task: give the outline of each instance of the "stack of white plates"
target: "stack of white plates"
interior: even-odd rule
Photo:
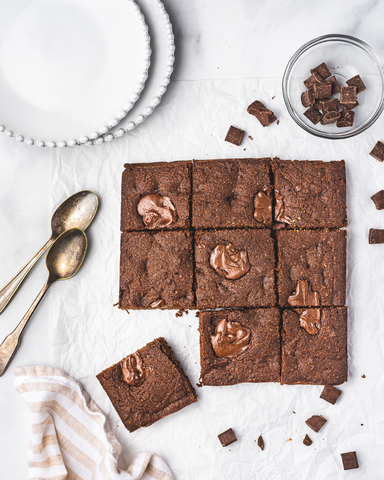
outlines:
[[[21,142],[42,147],[63,147],[81,144],[91,145],[113,140],[132,130],[149,116],[160,102],[169,84],[174,62],[174,39],[171,22],[162,2],[158,0],[29,0],[8,3],[4,3],[0,20],[0,132]]]

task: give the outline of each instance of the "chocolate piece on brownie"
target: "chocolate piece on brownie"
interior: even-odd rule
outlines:
[[[321,76],[317,73],[315,72],[308,78],[303,82],[307,89],[314,88],[314,85],[318,83],[321,84],[325,83]]]
[[[188,228],[190,224],[191,171],[192,161],[168,163],[164,162],[140,164],[126,164],[122,177],[121,227],[121,231],[136,231],[152,229],[180,229]]]
[[[323,399],[329,403],[333,404],[334,405],[340,396],[342,392],[338,389],[333,386],[329,385],[326,385],[323,390],[320,396]]]
[[[260,309],[209,311],[200,313],[200,343],[201,381],[203,385],[219,386],[224,385],[232,385],[242,383],[279,382],[280,376],[280,314],[277,308]]]
[[[123,233],[121,237],[120,280],[119,309],[148,309],[162,307],[168,309],[192,308],[194,304],[193,283],[192,236],[188,231],[163,231],[159,232],[131,232]]]
[[[356,93],[358,94],[365,90],[366,90],[366,88],[360,76],[358,75],[355,76],[348,80],[346,82],[348,86],[355,86],[356,88]]]
[[[347,87],[341,87],[340,96],[340,104],[348,105],[353,104],[351,105],[356,104],[357,100],[356,96],[357,92],[357,88],[354,86],[351,86]]]
[[[321,84],[319,83],[315,83],[314,86],[314,90],[315,98],[317,99],[321,99],[330,97],[332,93],[332,84],[330,83],[325,83]]]
[[[322,63],[313,69],[309,70],[312,74],[317,73],[324,80],[331,76],[331,72],[325,62]]]
[[[276,119],[276,118],[273,112],[265,107],[262,103],[262,102],[256,100],[252,104],[248,106],[247,111],[250,114],[255,116],[259,121],[263,127],[266,127],[273,123]]]
[[[372,201],[373,201],[375,205],[377,210],[381,210],[384,209],[384,190],[382,190],[370,197]]]
[[[282,344],[282,361],[281,384],[303,384],[336,385],[346,381],[348,374],[347,349],[347,307],[335,307],[333,308],[321,308],[320,327],[316,335],[310,335],[300,324],[300,315],[305,311],[304,309],[286,310],[283,313]],[[306,309],[310,311],[315,309]]]
[[[332,84],[332,93],[330,94],[334,95],[340,92],[340,86],[337,80],[334,75],[330,77],[325,81]]]
[[[305,107],[309,107],[309,106],[314,104],[315,102],[314,88],[313,90],[312,88],[302,92],[301,97],[301,101],[303,106]]]
[[[240,129],[233,126],[232,125],[229,129],[225,138],[225,142],[226,141],[233,144],[237,146],[239,146],[245,133],[244,131]]]
[[[322,415],[313,415],[313,416],[306,420],[305,422],[311,429],[317,433],[318,433],[327,421]]]
[[[381,162],[383,162],[384,158],[384,145],[382,142],[378,141],[373,149],[370,153],[371,156],[375,158]]]
[[[275,267],[274,246],[270,230],[264,229],[235,229],[233,230],[212,230],[196,232],[195,249],[196,302],[198,308],[235,307],[251,307],[272,306],[276,304],[274,269]]]
[[[343,466],[344,470],[348,470],[355,469],[359,468],[359,466],[356,453],[355,451],[351,452],[341,454]]]
[[[341,113],[340,113],[337,111],[329,111],[325,113],[321,120],[321,124],[324,125],[326,125],[334,123],[341,117]]]
[[[276,159],[271,163],[275,181],[275,196],[276,200],[275,215],[275,221],[279,222],[278,215],[280,211],[278,207],[283,208],[286,219],[285,223],[291,227],[304,228],[339,228],[347,225],[346,199],[346,184],[345,161],[324,162],[320,161],[292,161]]]
[[[195,161],[193,167],[192,222],[195,228],[255,227],[272,226],[272,212],[270,170],[270,159],[248,159],[238,159]],[[268,205],[270,205],[270,210],[268,215]]]
[[[225,447],[237,441],[237,438],[232,428],[231,428],[218,435],[219,440],[223,447]]]
[[[120,362],[110,367],[98,374],[97,378],[110,399],[114,407],[126,428],[131,432],[141,427],[148,426],[164,417],[176,412],[197,401],[196,393],[164,338],[158,338],[133,354],[129,355]]]
[[[304,114],[312,123],[316,125],[321,120],[322,116],[322,115],[317,109],[312,106],[311,105],[304,113]]]
[[[384,243],[384,230],[382,229],[370,229],[369,232],[369,243],[372,244],[380,244]]]
[[[353,126],[355,114],[355,112],[351,110],[345,109],[343,108],[341,112],[341,116],[340,117],[337,121],[336,126],[340,128]]]

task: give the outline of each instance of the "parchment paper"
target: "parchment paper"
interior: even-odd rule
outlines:
[[[384,188],[384,165],[368,155],[376,141],[384,138],[382,117],[371,129],[357,137],[341,141],[320,140],[302,131],[290,118],[283,103],[280,79],[243,80],[183,82],[172,83],[163,102],[152,116],[130,134],[109,144],[56,151],[52,172],[52,209],[67,196],[81,189],[93,189],[100,197],[100,211],[88,231],[89,251],[81,271],[70,281],[62,283],[51,291],[52,333],[52,362],[80,381],[91,396],[108,415],[123,449],[120,466],[127,467],[137,453],[144,450],[154,451],[167,461],[177,480],[267,479],[287,479],[308,480],[356,478],[370,480],[383,478],[384,418],[383,385],[384,351],[384,245],[368,245],[368,228],[384,228],[384,211],[377,211],[369,196]],[[349,381],[340,387],[343,392],[335,407],[319,398],[322,386],[281,386],[277,384],[243,384],[238,386],[197,388],[199,402],[146,428],[130,433],[125,429],[94,375],[159,336],[166,338],[193,384],[198,383],[199,373],[198,319],[193,311],[177,319],[174,311],[131,311],[129,315],[113,306],[118,300],[120,189],[123,163],[263,156],[291,159],[331,160],[345,158],[347,167],[348,237],[349,374]],[[256,98],[274,111],[280,121],[265,129],[245,109]],[[246,133],[240,148],[223,141],[230,124],[244,129]],[[340,453],[355,451],[361,468],[347,472],[342,471]],[[322,414],[329,421],[317,435],[303,423],[313,414]],[[221,447],[216,435],[231,427],[236,431],[238,442],[226,448]],[[265,449],[262,453],[256,443],[261,432],[265,441]],[[314,444],[307,448],[302,442],[307,432]]]

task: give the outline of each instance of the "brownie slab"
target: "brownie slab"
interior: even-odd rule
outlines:
[[[193,183],[192,206],[193,227],[200,228],[248,227],[252,226],[261,227],[272,225],[272,218],[265,223],[256,220],[254,216],[255,209],[254,202],[256,195],[263,190],[264,185],[271,191],[270,168],[270,159],[249,159],[238,159],[195,161],[193,165]]]
[[[156,194],[158,196],[164,197],[170,201],[176,211],[176,219],[165,229],[184,229],[190,226],[191,169],[192,162],[176,162],[168,163],[164,162],[140,164],[125,164],[125,169],[122,176],[121,230],[122,232],[148,230],[143,220],[143,216],[139,214],[138,209],[139,202],[145,197]],[[153,212],[148,212],[152,215],[158,215],[160,210],[155,205]]]
[[[270,230],[264,229],[235,229],[233,230],[212,230],[196,232],[195,249],[196,304],[198,308],[235,307],[249,307],[272,306],[276,305],[275,282],[275,265],[274,246]],[[216,270],[210,262],[217,266],[221,261],[224,268]]]
[[[347,225],[346,199],[346,179],[345,164],[344,160],[327,162],[317,161],[292,161],[275,159],[272,163],[275,187],[275,197],[282,196],[282,200],[286,226],[297,228],[339,228]],[[278,208],[275,208],[275,217],[277,221]]]
[[[196,393],[173,354],[171,349],[163,338],[158,338],[141,349],[97,375],[98,379],[126,428],[131,432],[141,427],[148,426],[164,417],[176,412],[197,401]]]
[[[193,281],[192,236],[189,231],[162,231],[158,232],[129,232],[121,234],[120,280],[119,309],[141,309],[162,307],[168,309],[190,308],[194,307]]]
[[[348,372],[347,355],[347,307],[338,307],[336,308],[321,308],[321,314],[320,329],[316,335],[310,335],[305,329],[301,327],[299,319],[303,309],[287,310],[283,311],[282,346],[282,361],[281,384],[304,384],[337,385],[347,381]]]
[[[268,308],[266,309],[257,309],[208,312],[201,312],[199,317],[201,373],[201,381],[203,385],[219,386],[224,385],[232,385],[247,382],[255,383],[260,382],[280,382],[280,336],[279,332],[280,314],[278,308]],[[215,342],[216,334],[224,322],[224,329],[220,330],[223,352],[219,350]],[[230,357],[226,356],[218,356],[218,354],[235,355]],[[237,336],[236,342],[233,341],[233,336]],[[243,351],[238,351],[242,347]],[[245,342],[241,343],[244,338]]]
[[[345,306],[346,292],[346,231],[308,230],[297,231],[289,230],[279,230],[277,234],[278,266],[278,301],[280,306],[289,306],[288,298],[295,292],[298,282],[304,280],[308,281],[312,291],[319,295],[321,306]]]

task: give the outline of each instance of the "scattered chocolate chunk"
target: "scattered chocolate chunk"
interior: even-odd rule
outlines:
[[[382,162],[383,162],[384,158],[384,145],[382,142],[378,141],[373,149],[370,153],[371,156]]]
[[[229,129],[225,138],[225,142],[226,141],[235,145],[239,146],[245,133],[244,131],[235,127],[231,126]]]
[[[175,316],[179,318],[183,316],[184,313],[187,314],[189,313],[189,311],[185,309],[179,309],[175,314]]]
[[[261,450],[263,451],[264,449],[264,441],[261,434],[258,438],[257,443]]]
[[[316,73],[314,73],[308,78],[304,81],[304,85],[308,88],[307,89],[313,88],[315,84],[320,83],[320,84],[325,83],[321,76]]]
[[[321,99],[326,98],[331,96],[332,92],[332,84],[328,83],[322,83],[324,84],[316,83],[314,85],[314,90],[315,98],[317,99]],[[344,87],[347,88],[355,88],[353,87]]]
[[[343,111],[349,111],[353,109],[358,106],[359,106],[359,101],[358,103],[357,99],[355,103],[345,104],[340,104],[342,108]]]
[[[350,86],[355,86],[356,88],[356,93],[358,94],[363,91],[367,89],[366,88],[359,75],[357,75],[346,81],[347,85]]]
[[[301,94],[301,100],[302,104],[304,107],[308,107],[314,104],[315,102],[315,97],[314,90],[312,87]]]
[[[237,438],[232,428],[231,428],[226,431],[218,435],[218,437],[223,447],[227,446],[237,441]]]
[[[316,432],[316,433],[320,431],[320,430],[324,425],[327,421],[323,416],[319,415],[314,415],[305,421],[305,422],[312,430]]]
[[[340,86],[335,76],[330,76],[332,77],[327,78],[326,82],[332,84],[332,95],[334,95],[338,93],[340,93]]]
[[[336,126],[340,128],[353,126],[355,114],[355,112],[351,110],[343,109],[340,117],[337,121]]]
[[[256,100],[252,104],[248,106],[247,111],[250,114],[255,116],[259,121],[263,127],[266,127],[273,123],[276,119],[276,118],[273,112],[265,107],[261,102]]]
[[[340,96],[340,103],[343,104],[347,105],[351,104],[355,104],[357,100],[356,96],[357,90],[355,86],[351,86],[347,87],[341,87]]]
[[[334,405],[338,399],[342,392],[338,389],[332,386],[325,386],[320,396],[323,399],[329,403],[333,404]]]
[[[313,69],[309,70],[312,74],[317,73],[324,80],[331,76],[331,72],[325,62],[322,63]]]
[[[312,123],[316,125],[321,120],[322,116],[320,112],[315,108],[312,105],[311,107],[307,109],[304,113],[304,114]]]
[[[357,459],[356,452],[354,451],[355,452],[350,452],[341,454],[343,466],[344,470],[349,470],[359,468],[358,460]]]
[[[379,244],[384,243],[384,230],[380,229],[370,229],[369,234],[369,243],[372,244]]]
[[[322,102],[322,110],[324,114],[325,114],[331,111],[338,111],[338,99],[336,98],[332,99],[330,99]]]
[[[306,434],[304,439],[303,441],[304,445],[309,446],[313,443],[309,436]]]
[[[321,120],[321,124],[324,125],[326,125],[334,123],[341,117],[341,113],[337,111],[330,111],[325,113]]]
[[[373,201],[375,205],[377,210],[381,210],[384,209],[384,190],[382,190],[370,197],[372,201]]]

